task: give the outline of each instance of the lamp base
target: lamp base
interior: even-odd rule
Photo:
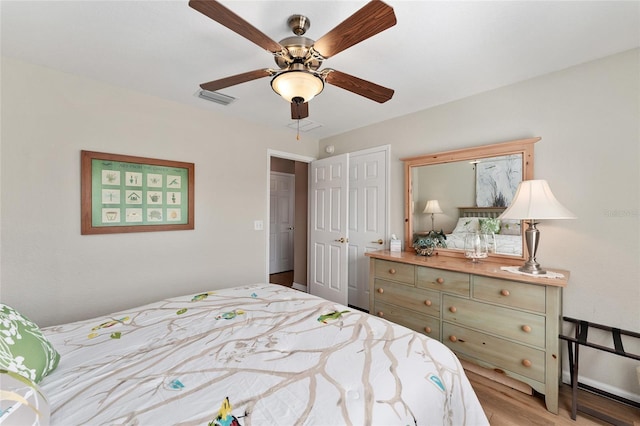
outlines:
[[[544,275],[547,271],[541,268],[539,263],[535,260],[540,234],[540,233],[536,226],[538,224],[532,219],[527,221],[528,227],[525,233],[525,239],[529,256],[528,260],[519,269],[520,272],[535,275]]]
[[[517,269],[521,272],[534,275],[544,275],[548,272],[547,271],[541,268],[539,263],[538,263],[534,261],[527,261],[524,265]]]

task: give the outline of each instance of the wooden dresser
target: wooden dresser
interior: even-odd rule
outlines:
[[[563,274],[565,278],[540,278],[502,271],[499,263],[485,262],[474,264],[465,259],[441,256],[423,257],[410,252],[377,251],[366,253],[370,258],[370,312],[429,336],[442,342],[455,352],[458,357],[486,368],[490,368],[527,384],[544,395],[547,408],[552,413],[558,413],[558,392],[560,376],[560,356],[559,341],[562,300],[562,287],[566,286],[569,276],[568,271],[552,269]]]

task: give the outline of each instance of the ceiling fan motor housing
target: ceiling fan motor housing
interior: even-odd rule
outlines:
[[[273,56],[276,63],[281,69],[287,68],[291,63],[296,62],[304,63],[311,70],[317,70],[323,62],[317,58],[310,55],[310,48],[314,45],[314,40],[306,37],[296,36],[291,36],[280,41],[280,44],[287,50],[288,56],[277,55]]]
[[[310,20],[305,16],[296,14],[290,16],[287,21],[287,24],[294,34],[300,36],[304,35],[310,26]]]

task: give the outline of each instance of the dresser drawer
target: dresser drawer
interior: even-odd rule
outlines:
[[[434,289],[435,290],[469,296],[470,292],[470,276],[469,274],[445,270],[423,267],[417,267],[417,277],[416,286],[422,288]]]
[[[419,289],[401,284],[376,278],[374,285],[374,296],[377,303],[378,300],[430,315],[439,316],[440,310],[440,294],[436,292],[427,290]]]
[[[540,382],[545,382],[545,360],[544,351],[532,348],[462,327],[443,322],[442,342],[456,353],[471,357],[491,367],[510,371]]]
[[[375,277],[402,282],[407,284],[414,285],[415,281],[415,268],[413,265],[381,260],[375,260]]]
[[[472,280],[473,284],[473,298],[532,311],[544,313],[546,311],[545,300],[545,294],[546,288],[542,286],[498,279],[480,276],[473,276]]]
[[[540,315],[492,305],[488,305],[483,303],[448,295],[443,295],[442,319],[454,323],[467,326],[521,342],[543,348],[545,344],[545,317]]]
[[[418,332],[422,333],[436,340],[440,340],[440,319],[420,314],[376,300],[374,311],[375,315],[406,327]]]

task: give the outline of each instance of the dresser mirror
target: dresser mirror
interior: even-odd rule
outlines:
[[[476,230],[490,235],[489,257],[506,258],[516,260],[526,258],[523,234],[524,228],[520,222],[497,220],[498,216],[508,207],[520,181],[533,179],[533,146],[541,138],[530,138],[470,148],[424,155],[402,159],[405,167],[405,234],[406,250],[413,251],[412,242],[416,234],[422,235],[432,230],[445,232],[447,249],[437,248],[438,254],[463,258],[465,235]],[[432,201],[426,209],[427,201]],[[428,213],[433,210],[440,213]]]

